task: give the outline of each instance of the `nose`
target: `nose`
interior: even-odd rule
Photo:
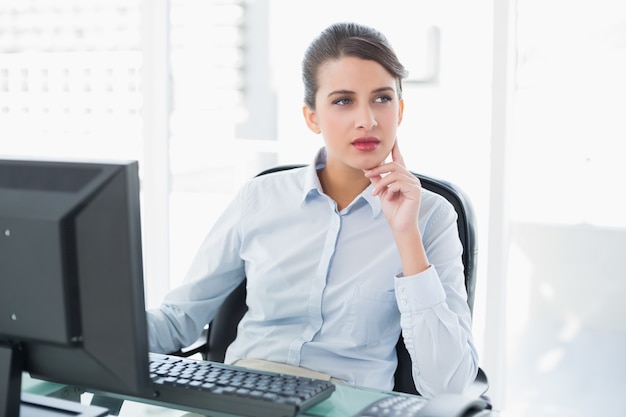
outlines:
[[[371,130],[377,126],[377,123],[376,119],[375,114],[369,105],[363,105],[358,108],[355,121],[357,129]]]

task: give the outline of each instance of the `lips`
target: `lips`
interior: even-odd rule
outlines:
[[[380,140],[374,137],[365,137],[363,138],[358,138],[353,141],[352,144],[355,148],[361,151],[372,151],[376,149],[380,144]]]

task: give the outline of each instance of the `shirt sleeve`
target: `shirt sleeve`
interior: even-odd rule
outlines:
[[[425,271],[416,275],[403,277],[399,275],[395,279],[395,288],[398,305],[401,315],[401,325],[404,341],[412,360],[414,380],[418,391],[423,395],[429,397],[442,392],[453,392],[462,393],[475,378],[478,368],[478,356],[472,339],[471,324],[471,314],[467,301],[462,260],[462,248],[459,238],[454,209],[448,204],[442,202],[432,209],[425,224],[420,226],[427,255],[431,266]]]
[[[204,326],[212,320],[223,301],[245,277],[244,266],[239,250],[241,239],[240,227],[245,199],[245,190],[242,190],[228,206],[212,227],[198,250],[182,284],[168,293],[159,307],[147,311],[149,349],[153,352],[170,353],[195,342],[202,332]]]

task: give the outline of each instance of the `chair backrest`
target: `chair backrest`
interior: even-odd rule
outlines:
[[[464,266],[468,305],[471,312],[473,308],[476,274],[477,246],[475,232],[475,219],[473,209],[469,199],[458,187],[451,183],[415,173],[413,173],[420,181],[423,188],[441,195],[452,204],[458,215],[457,224],[463,249],[462,261]],[[205,359],[213,361],[223,362],[227,348],[236,337],[237,325],[247,310],[245,301],[246,295],[246,284],[245,279],[225,300],[208,328],[207,343],[201,352]],[[398,366],[396,370],[394,391],[417,394],[412,374],[411,360],[401,336],[396,347],[398,358]],[[280,165],[261,172],[257,176],[264,175],[268,173],[296,168],[305,165]]]

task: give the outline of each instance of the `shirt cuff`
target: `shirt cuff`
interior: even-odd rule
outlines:
[[[418,274],[405,277],[401,274],[396,275],[394,283],[397,302],[401,313],[416,312],[430,308],[445,301],[446,297],[445,293],[437,272],[435,268],[431,265],[428,269]]]

